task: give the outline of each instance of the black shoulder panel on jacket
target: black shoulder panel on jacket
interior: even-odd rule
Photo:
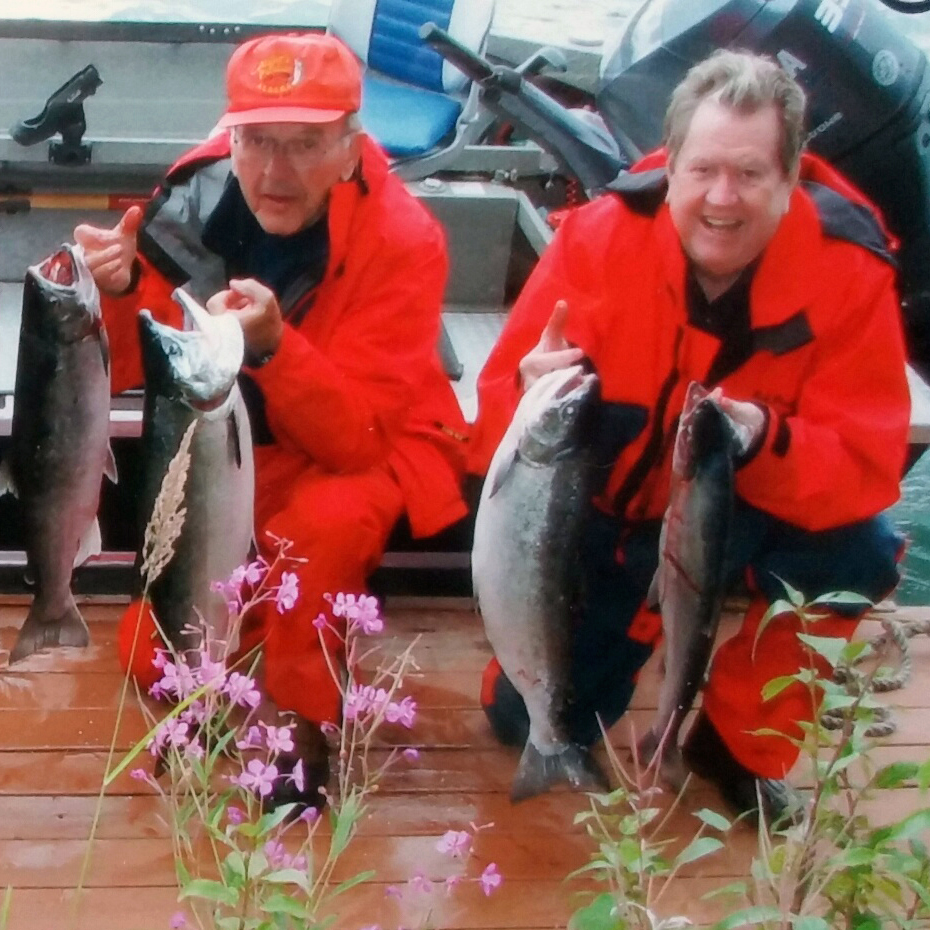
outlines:
[[[828,186],[810,181],[806,181],[801,184],[813,200],[817,209],[823,231],[828,236],[850,242],[865,248],[897,269],[897,261],[891,253],[888,241],[875,215],[865,206],[852,202]]]
[[[606,190],[618,194],[627,206],[633,211],[642,215],[654,215],[664,201],[667,189],[667,177],[665,168],[659,168],[640,172],[623,171],[607,185]]]

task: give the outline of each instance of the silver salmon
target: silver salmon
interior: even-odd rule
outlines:
[[[674,446],[670,496],[660,535],[658,568],[649,597],[661,610],[665,649],[665,669],[656,714],[649,729],[638,743],[639,758],[646,764],[658,755],[662,777],[679,791],[688,773],[678,743],[679,730],[704,680],[718,627],[724,594],[725,557],[731,530],[734,501],[734,459],[746,446],[738,427],[701,385],[692,382],[688,389]]]
[[[525,393],[491,463],[476,514],[472,559],[473,585],[486,634],[504,671],[524,700],[530,720],[529,735],[512,784],[511,797],[514,802],[539,794],[562,780],[579,789],[603,788],[607,781],[586,749],[570,741],[563,722],[570,664],[570,634],[579,580],[578,541],[589,492],[591,466],[586,440],[589,420],[597,397],[598,378],[577,366],[553,372],[537,380]]]
[[[99,293],[79,247],[65,244],[41,263],[28,269],[25,277],[10,449],[0,481],[3,490],[10,490],[22,500],[25,544],[29,571],[36,587],[33,602],[9,658],[15,663],[41,649],[58,646],[87,646],[89,631],[71,593],[72,569],[102,549],[97,514],[104,472],[115,481],[115,467],[109,445],[110,364],[107,339],[100,310]]]
[[[229,636],[227,607],[222,595],[211,590],[211,582],[226,580],[234,568],[247,560],[253,543],[254,464],[249,419],[236,381],[245,352],[241,326],[232,315],[212,316],[183,291],[177,290],[173,296],[184,308],[189,328],[182,331],[156,322],[147,310],[140,311],[139,322],[145,382],[142,447],[144,465],[141,512],[145,521],[150,519],[162,481],[188,427],[195,422],[190,448],[190,464],[184,491],[185,519],[170,562],[151,586],[150,599],[160,626],[176,649],[187,651],[201,646],[203,623],[209,628],[211,648],[221,654]]]

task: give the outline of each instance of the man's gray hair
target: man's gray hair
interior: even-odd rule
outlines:
[[[722,49],[692,67],[674,91],[665,117],[664,140],[670,162],[674,162],[680,152],[696,109],[706,100],[711,99],[742,114],[751,114],[773,104],[779,112],[781,144],[780,159],[785,175],[791,178],[797,170],[804,142],[804,120],[806,101],[805,92],[792,77],[770,58],[746,52]]]

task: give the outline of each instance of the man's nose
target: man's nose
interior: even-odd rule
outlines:
[[[737,201],[739,196],[737,184],[733,176],[728,172],[721,171],[715,174],[707,191],[706,199],[715,204],[725,205]]]
[[[265,156],[264,170],[265,176],[277,176],[289,174],[293,171],[293,167],[286,151],[281,145],[277,145],[272,148],[271,153]]]

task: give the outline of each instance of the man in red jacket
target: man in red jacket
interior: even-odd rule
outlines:
[[[113,230],[81,225],[74,231],[101,291],[113,358],[113,390],[117,392],[142,381],[136,315],[141,306],[179,326],[181,313],[169,296],[182,283],[214,313],[234,313],[243,329],[247,354],[240,382],[250,411],[256,458],[256,537],[262,547],[269,533],[292,541],[300,592],[295,608],[281,615],[268,603],[248,617],[247,643],[263,642],[263,686],[274,706],[298,714],[295,755],[278,763],[286,771],[302,757],[310,785],[297,799],[313,804],[327,768],[319,723],[338,720],[341,703],[312,620],[329,609],[323,595],[361,592],[400,516],[406,514],[415,537],[433,534],[465,514],[459,483],[464,464],[464,422],[437,355],[441,303],[448,270],[442,228],[389,171],[385,155],[359,128],[360,69],[350,51],[333,36],[278,35],[247,41],[232,54],[227,71],[228,107],[217,134],[174,166],[144,213],[132,207]],[[281,778],[277,800],[296,798]]]
[[[581,620],[575,630],[569,729],[581,744],[598,739],[597,714],[608,727],[624,713],[640,669],[660,633],[659,617],[643,605],[657,562],[659,525],[668,501],[672,442],[687,386],[693,380],[720,391],[724,407],[754,438],[736,473],[736,519],[728,565],[729,582],[746,581],[753,598],[740,632],[720,647],[713,660],[702,710],[685,742],[685,758],[697,774],[713,779],[736,812],[757,810],[757,789],[770,818],[785,812],[790,793],[783,779],[798,755],[788,739],[753,732],[765,728],[799,738],[812,710],[807,692],[799,684],[764,702],[761,688],[774,677],[794,674],[807,661],[793,616],[778,617],[753,646],[767,604],[784,595],[782,578],[809,598],[848,589],[878,600],[896,585],[900,540],[881,512],[897,499],[907,440],[909,400],[891,246],[873,207],[824,163],[801,153],[804,94],[774,62],[725,50],[694,67],[674,93],[666,119],[666,146],[615,184],[616,191],[570,214],[535,269],[479,379],[479,416],[473,436],[470,469],[482,474],[526,386],[548,370],[588,360],[600,377],[603,405],[593,448],[601,480],[593,500],[583,550]],[[523,745],[529,723],[521,698],[493,661],[484,678],[482,701],[498,738]],[[816,628],[821,635],[851,636],[855,620],[837,606]]]

